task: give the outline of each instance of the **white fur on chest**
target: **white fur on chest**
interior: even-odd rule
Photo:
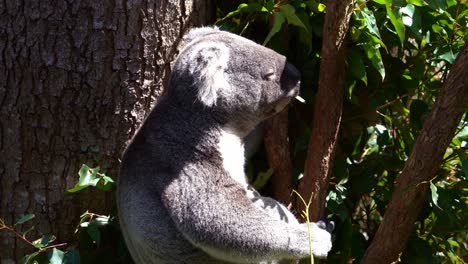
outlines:
[[[236,135],[225,130],[222,130],[218,145],[218,150],[220,151],[223,162],[223,166],[226,172],[235,180],[244,186],[247,187],[248,184],[246,178],[244,170],[245,159],[244,154],[244,147],[242,139]]]

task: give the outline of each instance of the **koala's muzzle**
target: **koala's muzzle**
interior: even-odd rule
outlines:
[[[288,61],[285,66],[281,76],[281,81],[280,79],[282,89],[284,89],[287,94],[288,97],[294,97],[298,95],[299,94],[300,80],[301,75],[298,69],[290,63]]]

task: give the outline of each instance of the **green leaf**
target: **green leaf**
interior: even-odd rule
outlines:
[[[34,260],[34,258],[35,258],[41,253],[42,253],[41,251],[37,251],[31,254],[26,255],[21,258],[19,262],[21,263],[19,264],[29,264],[33,262],[30,262]]]
[[[31,227],[25,231],[21,232],[21,235],[24,237],[26,237],[28,233],[29,233],[35,229],[35,227],[33,226]]]
[[[431,182],[430,181],[431,198],[432,203],[437,207],[440,209],[441,209],[438,204],[438,196],[439,198],[437,191],[437,187]]]
[[[252,3],[246,4],[241,7],[241,11],[246,13],[259,12],[268,12],[268,9],[261,5],[261,4],[254,2]]]
[[[45,234],[47,235],[44,235],[40,238],[32,242],[33,246],[34,246],[39,249],[40,249],[47,246],[50,242],[53,242],[56,238],[55,236],[50,234]]]
[[[283,14],[278,12],[274,14],[274,20],[273,25],[269,33],[265,39],[263,43],[263,45],[266,45],[270,40],[273,36],[279,32],[281,28],[283,23],[285,22],[285,18]]]
[[[315,0],[309,0],[304,2],[307,6],[313,12],[317,11],[321,13],[325,11],[326,7],[326,5],[322,3],[319,3]]]
[[[98,173],[100,168],[98,167],[94,168],[90,168],[90,167],[84,164],[83,164],[78,173],[80,177],[78,182],[73,188],[68,190],[68,192],[72,193],[77,192],[90,186],[96,186],[100,179],[97,176]]]
[[[64,259],[64,252],[56,248],[53,248],[48,254],[48,258],[50,262],[50,264],[62,264]]]
[[[407,3],[417,6],[424,6],[424,4],[423,0],[407,0]]]
[[[245,3],[241,3],[236,10],[233,11],[227,14],[224,18],[225,19],[239,15],[240,13],[244,13],[263,12],[269,12],[269,9],[259,4],[260,3],[250,3],[249,4]]]
[[[256,189],[259,189],[266,185],[266,184],[273,174],[274,172],[275,171],[271,168],[264,172],[260,172],[255,180],[251,185]]]
[[[269,11],[267,12],[272,12],[274,8],[274,0],[269,0],[265,3],[265,8]]]
[[[393,7],[389,4],[387,4],[386,7],[387,14],[389,17],[392,24],[393,25],[400,40],[401,45],[403,46],[405,38],[405,27],[403,23],[401,13],[400,14],[401,8],[399,7]]]
[[[86,230],[88,234],[94,242],[95,242],[99,245],[101,241],[101,233],[99,229],[98,228],[98,224],[94,222],[92,222],[87,226]]]
[[[14,226],[25,223],[26,222],[34,218],[36,216],[33,214],[26,214],[15,223]]]
[[[383,81],[385,77],[385,70],[381,55],[379,49],[380,45],[376,44],[372,44],[366,43],[363,46],[366,53],[367,57],[371,62],[372,66],[380,73],[382,80]]]
[[[451,64],[453,64],[456,58],[456,56],[454,55],[452,50],[447,46],[446,46],[439,49],[435,52],[436,54],[436,59],[441,60],[443,60]]]
[[[380,34],[376,21],[376,17],[375,19],[374,13],[367,8],[363,8],[360,12],[364,19],[363,22],[364,22],[366,27],[371,34],[379,38],[380,40]]]
[[[413,17],[415,12],[415,8],[413,5],[409,4],[408,5],[402,8],[401,9],[402,17],[402,21],[405,26],[411,27],[413,24]]]
[[[373,0],[373,2],[383,5],[385,5],[387,2],[387,0]]]
[[[286,4],[279,7],[280,11],[286,18],[288,22],[288,24],[291,24],[302,28],[306,30],[307,31],[308,30],[307,28],[296,14],[295,8],[291,5],[290,4]]]
[[[318,11],[320,12],[324,12],[326,8],[326,5],[325,5],[321,3],[319,3],[317,7]]]
[[[99,180],[96,186],[96,188],[97,188],[101,190],[106,191],[111,190],[115,188],[115,183],[113,179],[108,176],[104,175],[102,175]]]
[[[364,82],[367,86],[367,75],[364,63],[361,57],[358,53],[353,50],[349,50],[351,51],[348,54],[348,69],[353,77]]]

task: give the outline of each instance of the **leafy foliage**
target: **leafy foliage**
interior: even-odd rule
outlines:
[[[337,237],[329,263],[359,262],[377,229],[393,191],[395,180],[400,174],[422,126],[424,120],[435,100],[459,51],[468,37],[468,2],[460,0],[357,0],[350,24],[347,47],[347,71],[346,98],[339,141],[335,156],[332,182],[327,198],[327,213],[337,224]],[[225,4],[219,7],[217,25],[224,29],[243,35],[285,54],[302,71],[302,94],[307,104],[294,104],[290,111],[290,132],[295,170],[299,176],[303,169],[311,127],[311,120],[318,78],[324,13],[326,9],[326,1],[305,0],[278,1],[268,0],[253,0],[232,5]],[[447,151],[442,165],[432,180],[426,202],[421,211],[413,233],[400,259],[404,263],[461,263],[468,258],[468,182],[468,117],[466,113]],[[269,168],[260,167],[259,172]]]
[[[36,263],[53,264],[108,263],[132,263],[132,262],[124,244],[116,218],[113,214],[109,215],[103,215],[92,213],[87,211],[81,215],[79,223],[75,231],[76,236],[76,240],[66,243],[53,243],[56,239],[55,235],[47,234],[43,235],[32,241],[26,236],[35,228],[32,226],[25,231],[21,233],[21,225],[28,223],[35,218],[35,214],[27,214],[20,218],[13,226],[8,226],[0,217],[0,230],[6,230],[14,234],[17,238],[30,245],[35,251],[22,257],[19,262],[23,264]],[[103,173],[99,172],[99,167],[93,168],[83,164],[79,172],[79,179],[77,184],[73,188],[68,190],[69,193],[75,193],[80,192],[89,187],[94,187],[102,191],[113,191],[116,187],[113,179]],[[117,247],[118,253],[114,252]]]

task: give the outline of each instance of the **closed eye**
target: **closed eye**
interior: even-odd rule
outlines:
[[[262,78],[265,80],[271,81],[275,79],[276,79],[276,74],[274,70],[271,70],[269,71],[264,74],[263,74]]]

